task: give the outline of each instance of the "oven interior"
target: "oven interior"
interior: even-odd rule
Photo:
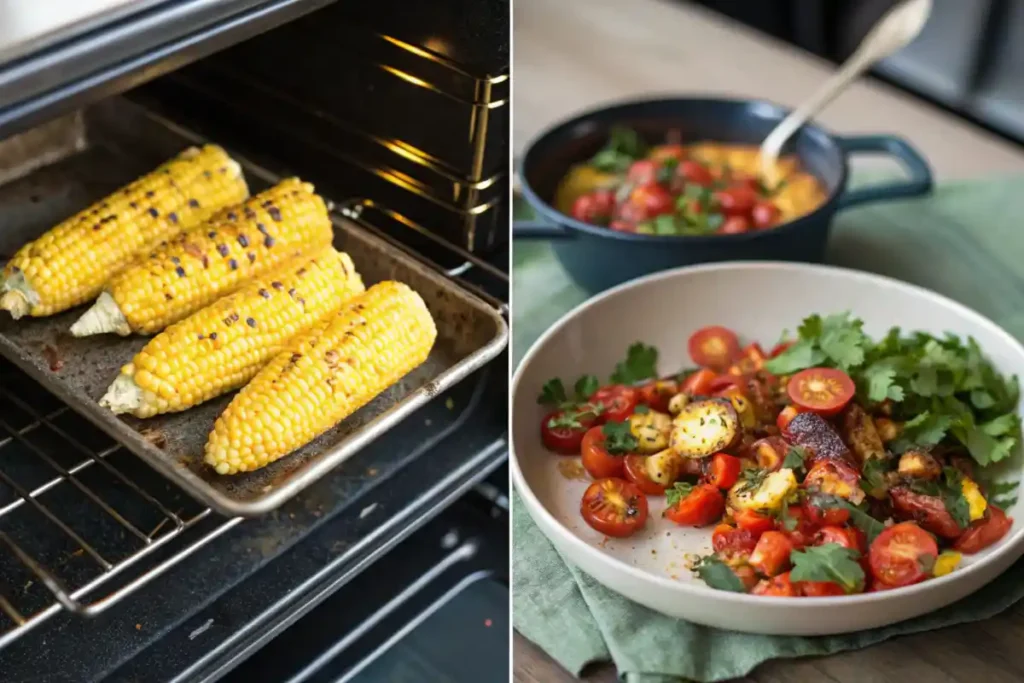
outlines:
[[[47,671],[50,680],[246,680],[274,665],[273,680],[507,680],[507,530],[506,437],[507,353],[425,405],[297,497],[266,516],[248,520],[221,516],[184,494],[4,359],[0,359],[0,660],[5,680],[27,680]],[[0,197],[7,182],[30,183],[46,171],[96,152],[78,110],[121,98],[225,146],[276,174],[297,174],[311,181],[351,220],[445,274],[505,314],[508,300],[508,3],[460,0],[438,3],[229,2],[212,15],[204,2],[140,2],[141,11],[26,49],[0,68]],[[429,642],[430,633],[462,627],[476,657],[461,658]],[[80,57],[56,72],[51,68],[70,55]],[[82,55],[90,55],[92,72],[83,74]]]

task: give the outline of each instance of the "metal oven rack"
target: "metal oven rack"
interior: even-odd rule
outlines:
[[[95,616],[113,607],[243,521],[242,517],[224,518],[191,499],[7,362],[0,358],[0,566],[0,650],[63,610],[85,617]],[[508,276],[494,266],[369,200],[353,200],[341,205],[342,212],[366,229],[391,240],[504,310],[507,304],[482,290],[507,292]],[[375,224],[394,220],[430,243],[429,249],[411,250]],[[445,433],[459,426],[455,419]]]

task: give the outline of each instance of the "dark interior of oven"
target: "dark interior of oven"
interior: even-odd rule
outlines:
[[[435,662],[420,661],[419,677],[442,673],[454,680],[506,680],[506,614],[501,614],[507,560],[505,458],[507,357],[503,355],[435,399],[306,491],[265,517],[244,521],[222,517],[182,493],[3,358],[0,362],[0,662],[6,680],[183,680],[247,680],[274,665],[273,680],[393,680],[400,668],[376,661],[387,650],[431,651],[414,634],[472,619],[481,657],[464,662],[437,650]],[[222,145],[276,174],[300,174],[361,226],[423,260],[504,311],[508,297],[508,4],[498,1],[336,3],[228,1],[216,16],[199,12],[206,3],[168,2],[0,66],[0,189],[13,178],[97,154],[78,110],[118,97]],[[80,73],[88,41],[96,45],[88,73]],[[470,594],[469,609],[448,608]],[[17,210],[32,212],[30,192]]]

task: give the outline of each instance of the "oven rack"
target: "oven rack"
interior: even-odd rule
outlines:
[[[0,357],[0,650],[63,610],[87,619],[105,612],[244,521],[242,517],[224,517],[186,495],[7,361]],[[338,205],[338,211],[367,230],[382,237],[485,299],[507,316],[508,275],[486,261],[369,199],[353,199]],[[366,220],[371,215],[378,220],[398,220],[418,248],[412,248]],[[503,291],[503,299],[488,292]],[[418,249],[425,245],[428,256]]]

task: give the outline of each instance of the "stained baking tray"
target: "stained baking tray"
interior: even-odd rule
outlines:
[[[84,309],[79,308],[48,318],[13,320],[7,315],[0,316],[0,351],[68,404],[189,493],[224,514],[254,516],[268,512],[319,478],[440,392],[498,355],[507,344],[508,328],[500,312],[447,277],[337,213],[333,216],[336,247],[349,253],[368,286],[385,279],[402,280],[421,295],[437,323],[438,339],[427,361],[365,407],[295,453],[255,472],[226,476],[215,475],[202,461],[203,446],[215,420],[230,400],[231,394],[183,412],[144,420],[114,415],[98,406],[98,400],[119,371],[146,342],[147,338],[104,336],[76,340],[66,332]],[[81,112],[82,139],[75,140],[61,160],[20,175],[8,169],[7,177],[15,178],[0,186],[0,261],[5,261],[18,247],[77,210],[102,197],[189,145],[204,142],[197,135],[120,98],[111,98]],[[253,193],[277,181],[278,176],[234,153],[243,167]],[[54,135],[63,145],[76,136]]]

